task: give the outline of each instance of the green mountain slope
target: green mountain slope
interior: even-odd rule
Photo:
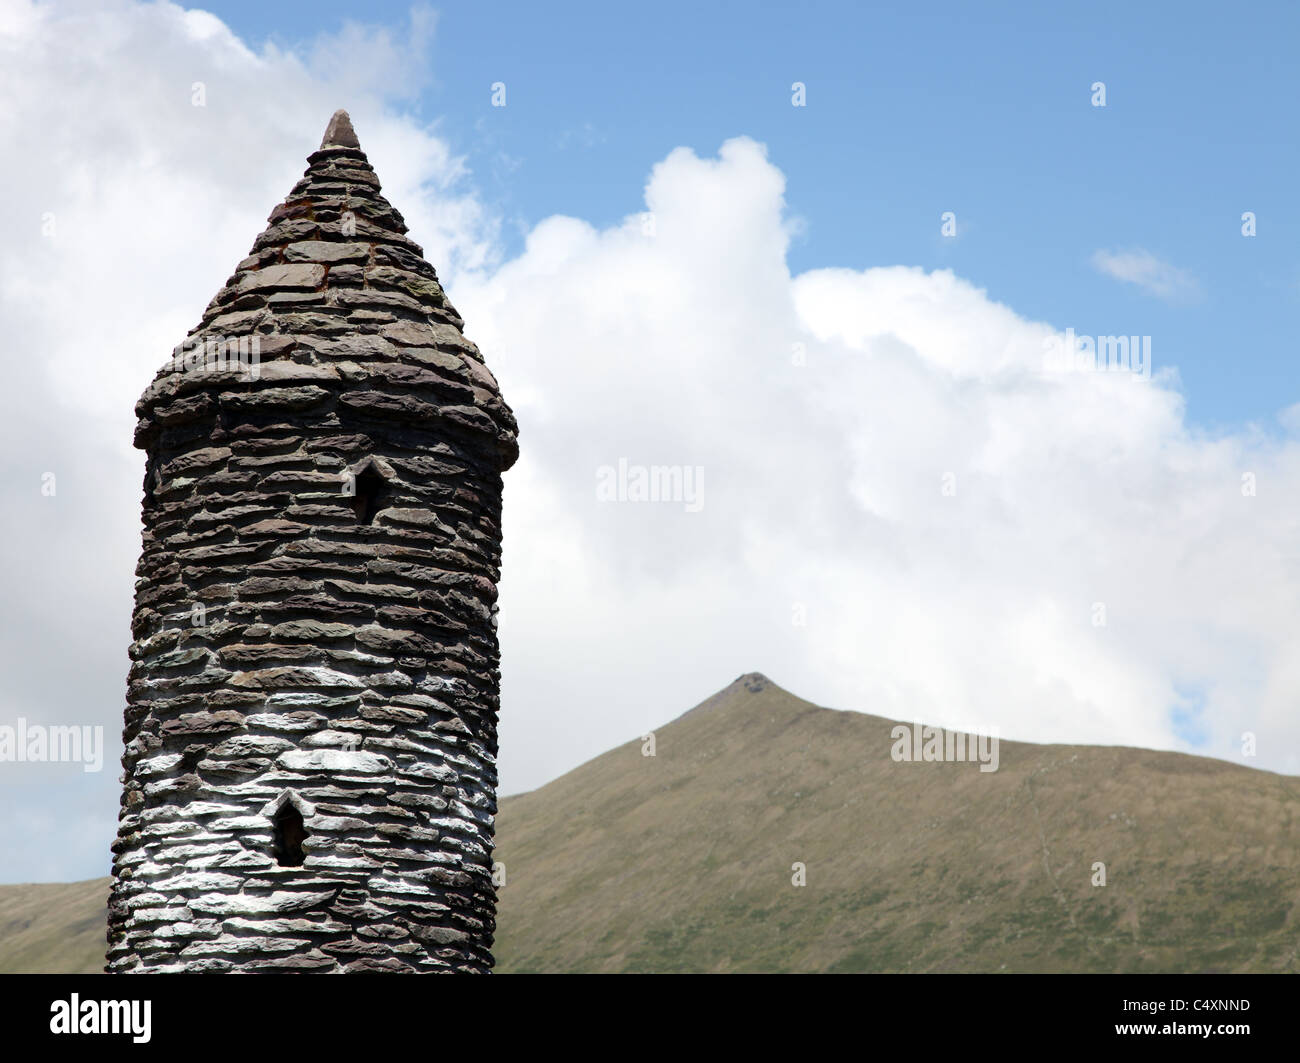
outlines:
[[[997,772],[981,772],[975,763],[894,762],[890,720],[816,707],[751,674],[655,732],[655,757],[643,757],[640,739],[610,751],[536,791],[502,800],[496,858],[505,864],[496,949],[500,971],[1300,971],[1300,779],[1186,755],[1117,747],[1045,746],[1002,741]],[[107,879],[69,885],[0,887],[0,971],[101,970]],[[1106,885],[1093,886],[1095,862],[1105,863]],[[805,865],[806,886],[792,885],[795,863]]]
[[[0,973],[90,973],[102,971],[104,963],[109,878],[69,884],[0,885]]]
[[[998,771],[981,773],[975,763],[898,763],[890,758],[892,721],[815,707],[758,676],[746,676],[656,733],[656,757],[644,757],[640,740],[612,750],[540,789],[502,801],[497,858],[507,866],[507,884],[501,893],[497,953],[501,971],[1300,971],[1300,780],[1199,757],[1118,747],[1046,746],[1002,741]],[[1106,864],[1106,886],[1092,886],[1094,861]],[[794,863],[806,864],[806,886],[791,885]]]

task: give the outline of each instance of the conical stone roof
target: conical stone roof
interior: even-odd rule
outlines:
[[[285,200],[270,213],[268,225],[169,362],[164,365],[137,404],[136,446],[146,448],[159,429],[213,416],[220,405],[283,407],[317,419],[340,403],[359,416],[371,415],[476,439],[503,472],[517,459],[517,424],[478,348],[461,334],[464,322],[447,298],[421,247],[409,238],[402,215],[381,195],[379,180],[361,148],[346,110],[333,115],[319,149],[308,157],[308,168]],[[244,363],[228,368],[221,356],[239,351]]]

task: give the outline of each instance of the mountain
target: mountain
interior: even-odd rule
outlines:
[[[499,971],[1002,971],[1300,971],[1300,780],[1201,757],[1121,747],[1056,746],[1000,741],[995,772],[973,762],[895,761],[892,720],[813,706],[753,672],[654,733],[654,756],[644,756],[641,738],[610,751],[545,786],[501,801],[497,856],[507,871],[500,897],[496,953]],[[0,887],[0,970],[100,970],[107,879],[69,885]],[[1094,863],[1105,864],[1105,885],[1094,885]],[[795,864],[803,864],[806,885],[794,886]]]
[[[0,885],[0,973],[88,973],[103,971],[106,934],[109,879],[103,878],[70,884]]]
[[[1200,757],[1139,749],[1000,742],[997,771],[981,772],[979,764],[891,760],[893,721],[818,707],[751,673],[655,733],[655,757],[643,756],[639,739],[608,752],[545,786],[501,802],[497,859],[506,865],[496,950],[501,971],[1300,971],[1300,780]],[[1092,886],[1094,861],[1105,863],[1106,885]],[[806,865],[806,886],[791,885],[795,862]]]

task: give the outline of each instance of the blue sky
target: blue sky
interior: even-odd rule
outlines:
[[[524,231],[551,214],[572,214],[602,226],[643,208],[637,195],[650,166],[677,145],[711,155],[725,139],[742,133],[762,142],[788,179],[786,202],[805,227],[787,256],[790,268],[903,264],[952,269],[1024,316],[1089,335],[1151,335],[1156,369],[1178,366],[1191,423],[1211,430],[1252,421],[1268,426],[1279,407],[1296,399],[1296,356],[1290,329],[1300,307],[1300,212],[1293,193],[1300,143],[1292,134],[1300,8],[1292,4],[1129,3],[655,4],[652,15],[618,5],[493,3],[438,6],[425,83],[413,86],[410,111],[436,128],[470,164],[477,192],[505,218],[504,247],[517,252]],[[217,3],[209,8],[255,47],[266,41],[299,49],[318,32],[337,33],[359,8],[345,3]],[[1187,293],[1163,298],[1098,272],[1094,252],[1142,249],[1187,277]],[[365,5],[365,22],[390,24],[399,38],[411,31],[408,5]],[[940,236],[940,214],[956,213],[958,238]],[[490,106],[490,84],[507,85],[507,107]],[[807,107],[790,105],[795,80],[807,85]],[[1240,234],[1245,210],[1257,214],[1257,237]],[[1090,105],[1094,81],[1106,83],[1107,106]]]

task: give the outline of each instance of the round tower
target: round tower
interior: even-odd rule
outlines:
[[[109,912],[108,971],[486,972],[492,967],[495,900],[492,866],[499,677],[495,606],[501,551],[501,475],[517,458],[515,417],[399,213],[386,201],[345,112],[339,111],[301,178],[225,286],[138,402],[135,445],[147,452],[142,553],[138,566],[124,738],[123,789]]]

